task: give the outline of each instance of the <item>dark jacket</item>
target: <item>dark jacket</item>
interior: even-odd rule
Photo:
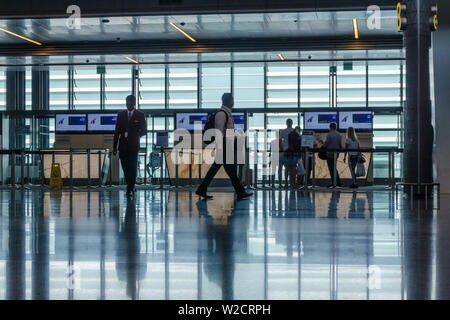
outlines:
[[[116,149],[117,147],[117,143],[120,143],[118,148],[119,152],[138,152],[140,148],[140,138],[147,133],[147,125],[145,115],[142,111],[135,109],[133,113],[132,118],[128,122],[128,110],[119,111],[117,119],[114,136],[113,148]],[[128,132],[128,138],[125,137],[125,132]]]

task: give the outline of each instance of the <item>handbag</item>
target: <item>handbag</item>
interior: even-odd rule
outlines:
[[[356,177],[362,177],[366,175],[365,167],[363,162],[358,162],[356,166]]]
[[[318,157],[322,160],[327,160],[327,154],[326,149],[325,147],[321,147],[318,153]]]
[[[359,155],[361,156],[358,156],[357,161],[359,163],[365,163],[366,161],[365,157],[363,155]]]
[[[304,167],[302,158],[299,158],[297,165],[297,175],[300,175],[301,176],[305,174],[305,169]]]

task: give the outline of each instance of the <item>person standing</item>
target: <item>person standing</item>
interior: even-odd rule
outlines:
[[[358,158],[361,154],[359,151],[349,151],[351,150],[355,150],[360,149],[360,144],[354,129],[353,127],[348,127],[347,132],[347,136],[345,144],[345,149],[349,150],[344,154],[344,164],[346,161],[347,153],[348,153],[349,157],[349,161],[348,163],[352,178],[352,183],[351,188],[358,188],[356,177],[355,169],[356,169]]]
[[[132,196],[135,192],[135,186],[137,171],[137,159],[140,146],[140,138],[147,133],[147,125],[145,115],[142,111],[135,109],[136,103],[136,98],[133,94],[126,97],[126,105],[127,109],[119,112],[117,116],[113,145],[113,154],[117,155],[117,145],[118,143],[119,156],[127,185],[127,196]]]
[[[330,123],[328,136],[327,134],[326,139],[324,146],[327,149],[342,149],[341,140],[341,135],[336,131],[337,127],[336,123]],[[334,187],[334,173],[336,173],[336,178],[337,186],[342,187],[339,175],[337,171],[337,158],[339,157],[339,153],[337,153],[336,160],[335,162],[334,157],[334,151],[328,151],[326,155],[327,155],[327,163],[332,183],[329,187],[330,188]]]
[[[288,139],[288,148],[285,154],[285,164],[287,167],[291,188],[293,189],[297,188],[297,165],[300,154],[301,148],[301,144],[300,127],[296,126],[294,130],[289,134]]]
[[[289,137],[290,133],[294,130],[292,126],[293,126],[293,120],[289,118],[289,119],[286,120],[286,128],[280,131],[281,147],[282,145],[282,147],[280,151],[281,155],[280,160],[280,168],[281,170],[283,165],[285,168],[284,175],[285,173],[285,187],[287,190],[288,186],[288,182],[289,170],[287,163],[288,162],[286,158],[287,152],[289,145]]]
[[[226,156],[227,152],[235,152],[236,147],[232,150],[227,150],[226,136],[227,130],[234,130],[234,122],[231,111],[234,104],[233,96],[229,93],[224,93],[222,97],[222,107],[216,112],[214,122],[214,127],[222,133],[223,140],[223,144],[222,148],[223,152],[218,152],[223,154],[223,159],[217,159],[217,155],[214,163],[212,164],[205,177],[196,191],[196,194],[206,199],[212,199],[212,196],[207,195],[207,189],[212,180],[222,165],[223,165],[226,172],[237,194],[238,201],[252,195],[252,193],[246,192],[244,187],[239,179],[237,175],[237,166],[235,162],[236,158],[233,156],[234,160],[231,164],[226,161]],[[219,150],[216,150],[216,155],[217,153]]]

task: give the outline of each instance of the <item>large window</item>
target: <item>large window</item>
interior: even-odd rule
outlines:
[[[228,66],[201,66],[199,70],[201,78],[201,97],[200,108],[209,108],[216,109],[220,107],[222,102],[221,99],[223,93],[231,91],[231,68]]]
[[[300,107],[330,107],[329,91],[330,85],[329,68],[329,64],[304,63],[300,65]]]
[[[267,108],[298,108],[298,65],[286,66],[282,66],[278,64],[276,65],[269,65],[267,69]]]
[[[111,66],[106,68],[105,81],[105,109],[124,109],[126,96],[132,94],[132,71],[129,66],[120,68],[120,67]]]
[[[197,109],[198,106],[197,101],[197,87],[198,82],[197,78],[198,72],[197,67],[186,67],[170,67],[169,70],[169,108],[176,109]]]
[[[246,66],[236,65],[233,69],[233,80],[234,92],[235,108],[264,108],[264,66]]]
[[[400,107],[401,88],[400,81],[401,77],[400,72],[400,61],[370,61],[369,64],[368,78],[369,86],[369,107]]]
[[[76,67],[74,77],[74,109],[100,109],[100,74],[98,74],[95,66],[91,67]]]
[[[156,66],[154,67],[144,67],[139,70],[139,93],[140,97],[139,101],[141,109],[165,109],[165,66]]]
[[[56,68],[50,68],[49,75],[50,79],[49,106],[50,110],[68,110],[68,72],[67,68],[60,69]]]
[[[6,75],[4,71],[0,71],[0,110],[5,110],[6,108]]]
[[[366,107],[366,62],[362,63],[339,63],[337,67],[337,107]]]

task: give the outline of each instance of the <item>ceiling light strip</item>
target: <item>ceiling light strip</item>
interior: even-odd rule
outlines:
[[[196,39],[195,39],[188,34],[183,30],[176,25],[174,23],[170,22],[170,25],[176,29],[177,30],[184,35],[193,42],[196,42]]]
[[[279,57],[281,61],[285,61],[285,59],[281,53],[279,53],[278,56]]]
[[[4,32],[19,38],[33,43],[37,45],[42,45],[42,43],[38,42],[28,38],[15,33],[6,29],[0,27],[0,30]]]
[[[127,56],[125,58],[132,62],[136,64],[139,64],[139,62]]]
[[[357,22],[356,18],[353,18],[353,25],[354,35],[355,39],[358,39],[359,38],[359,34]]]

